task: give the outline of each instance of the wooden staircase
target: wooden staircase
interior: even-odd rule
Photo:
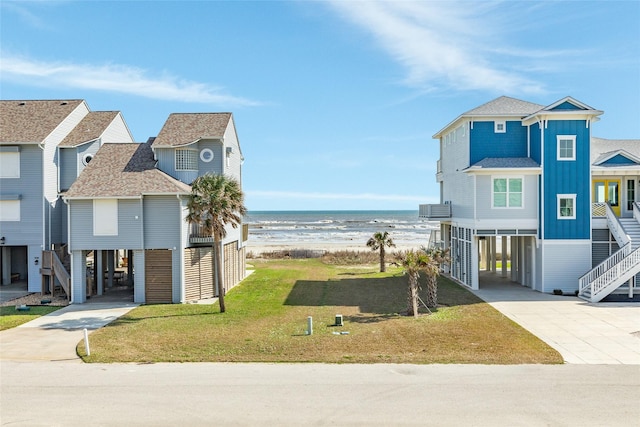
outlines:
[[[591,302],[598,302],[610,294],[624,292],[632,297],[640,291],[639,283],[640,273],[640,205],[634,203],[634,218],[616,218],[608,207],[608,219],[609,227],[621,248],[607,259],[579,279],[579,297]]]
[[[53,296],[57,287],[61,287],[69,301],[71,297],[71,276],[69,272],[69,266],[70,262],[69,257],[63,247],[61,250],[53,251],[42,251],[42,266],[40,270],[42,277],[42,295],[46,294],[48,290]],[[66,266],[64,261],[66,261]]]

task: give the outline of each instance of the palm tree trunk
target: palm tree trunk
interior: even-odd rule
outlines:
[[[408,315],[413,315],[414,317],[418,317],[417,288],[418,277],[415,273],[411,272],[409,275],[409,292],[408,311]]]
[[[385,252],[384,245],[381,245],[380,250],[380,272],[384,272],[386,271],[385,264]]]
[[[432,307],[437,307],[437,277],[427,276],[427,306]]]
[[[224,296],[225,292],[222,272],[221,263],[222,265],[221,252],[220,247],[221,245],[218,239],[214,237],[214,243],[213,247],[214,253],[214,266],[215,270],[218,293],[219,304],[221,313],[224,313],[226,310]]]

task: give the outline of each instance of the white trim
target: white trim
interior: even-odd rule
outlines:
[[[523,175],[513,175],[515,176],[507,175],[491,175],[491,209],[525,209],[525,181]],[[505,199],[506,206],[500,206],[502,207],[495,206],[494,192],[494,181],[497,179],[505,179],[507,184],[505,195],[506,193],[506,201]],[[510,206],[509,203],[509,181],[519,179],[521,184],[521,190],[519,193],[521,197],[521,206]]]
[[[198,171],[198,161],[197,163],[198,155],[198,149],[176,148],[174,151],[174,169],[177,171]],[[195,153],[195,159],[188,159],[190,164],[190,160],[195,160],[195,165],[188,164],[183,167],[178,168],[178,154],[179,152],[191,153]],[[183,163],[186,158],[183,157]]]
[[[94,155],[94,153],[85,153],[82,157],[81,161],[84,166],[87,166],[89,162],[93,159]]]
[[[494,121],[494,133],[506,133],[506,120],[502,120],[500,121]]]
[[[576,194],[557,194],[557,220],[572,220],[576,219]],[[572,200],[572,204],[573,214],[572,216],[561,216],[561,200],[568,200],[566,199]]]
[[[576,161],[576,135],[557,135],[556,140],[556,151],[557,157],[555,158],[559,161]],[[568,157],[561,157],[561,141],[571,141],[572,156]]]
[[[214,158],[214,154],[212,150],[209,148],[205,148],[200,151],[200,155],[199,156],[201,161],[207,163],[211,162]]]

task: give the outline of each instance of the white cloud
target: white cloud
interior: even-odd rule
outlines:
[[[380,201],[403,202],[408,202],[425,203],[429,202],[429,197],[413,195],[380,194],[366,193],[351,194],[347,193],[330,193],[308,192],[271,191],[250,191],[244,191],[248,197],[257,198],[265,198],[270,199],[274,198],[300,200],[332,200],[337,201],[341,200],[354,201]]]
[[[370,32],[385,51],[407,70],[406,84],[428,90],[434,88],[451,87],[464,90],[488,90],[506,93],[536,93],[544,91],[543,85],[515,68],[509,61],[521,61],[523,56],[529,59],[558,55],[562,52],[535,50],[528,57],[525,49],[512,49],[502,45],[507,35],[501,34],[497,19],[491,18],[500,12],[500,4],[493,2],[468,2],[430,1],[426,2],[350,1],[333,0],[330,4],[345,18]]]
[[[260,105],[258,102],[224,93],[223,89],[207,84],[181,79],[171,75],[153,76],[146,70],[126,65],[112,64],[101,65],[38,61],[23,57],[3,53],[1,55],[0,68],[0,74],[3,80],[11,80],[25,84],[48,87],[54,86],[122,93],[153,99],[187,102],[244,106]]]

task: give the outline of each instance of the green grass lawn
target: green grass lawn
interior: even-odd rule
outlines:
[[[22,324],[26,323],[39,317],[51,313],[63,307],[56,306],[31,306],[29,311],[17,311],[15,306],[9,306],[5,307],[0,307],[0,331],[16,327]]]
[[[466,290],[444,278],[440,278],[438,310],[416,319],[402,315],[406,311],[407,277],[398,269],[391,269],[386,273],[379,273],[376,266],[340,266],[323,264],[320,260],[255,260],[255,273],[226,295],[227,313],[219,314],[217,305],[155,305],[141,306],[90,336],[91,356],[86,357],[82,343],[78,345],[78,353],[88,362],[289,362],[366,363],[475,363],[490,364],[563,363],[562,358],[557,352]],[[308,315],[314,319],[314,335],[305,335]],[[344,316],[344,327],[332,327],[337,313]],[[345,331],[347,335],[333,333]]]

